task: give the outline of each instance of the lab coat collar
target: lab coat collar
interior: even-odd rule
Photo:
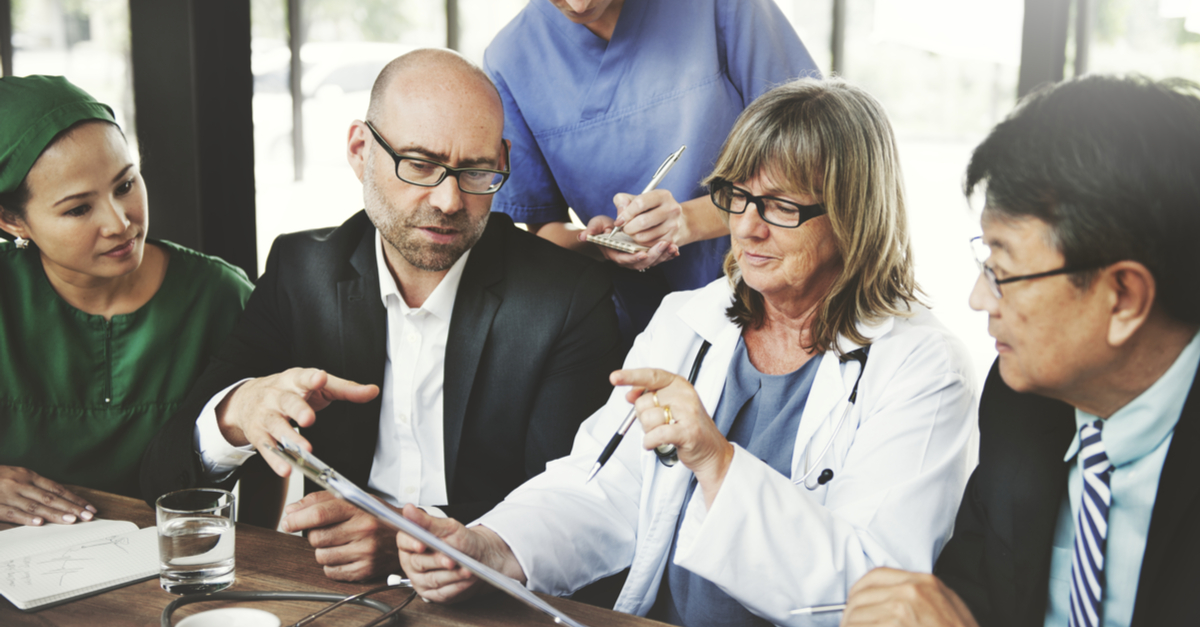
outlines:
[[[695,292],[687,303],[680,308],[679,317],[697,336],[713,344],[705,361],[707,367],[702,367],[695,387],[703,405],[710,415],[714,414],[722,393],[726,372],[741,330],[726,317],[725,310],[732,302],[733,292],[728,280],[722,277]],[[858,361],[841,362],[831,349],[820,363],[798,430],[793,457],[793,479],[802,474],[804,448],[820,428],[828,424],[830,429],[841,413],[860,370]],[[860,321],[856,326],[858,333],[872,343],[884,337],[894,329],[896,318],[888,316],[875,321]],[[843,354],[861,348],[860,344],[840,334],[836,341]],[[684,481],[680,476],[687,473],[670,473],[675,478],[664,483],[671,484]],[[675,485],[662,485],[664,495],[671,494]],[[854,425],[845,425],[842,430],[852,430]],[[690,349],[693,356],[699,348]],[[708,364],[722,364],[721,368]]]
[[[690,299],[679,311],[679,316],[682,322],[705,341],[715,344],[732,324],[725,314],[726,310],[733,302],[733,292],[727,278],[721,277],[693,293]]]

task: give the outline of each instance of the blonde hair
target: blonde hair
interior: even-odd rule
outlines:
[[[861,345],[869,342],[856,328],[859,322],[876,322],[885,317],[910,315],[912,302],[919,302],[919,287],[915,281],[905,208],[902,175],[893,133],[882,106],[864,90],[838,79],[803,79],[782,85],[761,96],[742,112],[723,146],[713,173],[703,182],[707,185],[718,179],[738,183],[765,173],[788,193],[822,195],[844,268],[818,307],[811,330],[812,349],[840,351],[836,339],[839,334]],[[731,250],[723,266],[735,293],[735,301],[726,314],[741,327],[760,327],[766,314],[761,295],[745,284]]]

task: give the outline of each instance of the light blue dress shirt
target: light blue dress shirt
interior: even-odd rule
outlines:
[[[1102,437],[1108,457],[1114,468],[1111,480],[1112,502],[1109,512],[1104,571],[1106,580],[1102,610],[1103,625],[1110,627],[1128,626],[1131,622],[1145,547],[1160,476],[1175,428],[1200,363],[1200,334],[1196,335],[1165,373],[1144,392],[1105,421]],[[1063,461],[1075,461],[1069,473],[1068,494],[1061,503],[1053,545],[1049,597],[1045,622],[1046,627],[1060,627],[1068,624],[1071,569],[1075,525],[1082,488],[1082,460],[1078,459],[1079,429],[1083,424],[1094,422],[1098,417],[1076,409],[1076,434]]]
[[[487,46],[483,66],[498,88],[505,111],[504,137],[511,140],[511,177],[494,197],[492,209],[527,223],[566,222],[570,206],[585,224],[596,215],[617,216],[613,198],[617,192],[640,193],[664,159],[684,144],[688,148],[660,185],[681,202],[707,194],[699,182],[710,173],[722,145],[740,112],[758,96],[776,86],[802,76],[819,76],[819,70],[792,27],[772,0],[641,0],[625,2],[610,41],[606,42],[582,25],[571,22],[548,0],[532,0]],[[665,293],[699,288],[721,276],[728,236],[683,246],[680,257],[647,271],[614,278],[619,312],[633,319],[635,333],[643,330]]]

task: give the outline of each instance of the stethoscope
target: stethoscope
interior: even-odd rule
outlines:
[[[846,407],[836,425],[830,438],[810,466],[810,458],[809,453],[812,441],[805,445],[805,473],[799,478],[793,481],[793,485],[803,483],[808,490],[812,491],[832,480],[834,473],[831,468],[824,468],[814,480],[810,481],[811,477],[821,465],[822,461],[830,450],[857,399],[857,391],[867,362],[870,346],[868,345],[839,356],[839,361],[844,364],[852,359],[860,363],[860,368],[848,399]],[[705,340],[702,344],[693,362],[688,378],[688,383],[694,386],[700,369],[711,343]],[[660,462],[669,467],[679,462],[675,445],[667,444],[656,448],[655,452]]]
[[[185,605],[210,601],[306,601],[329,602],[328,606],[299,620],[287,627],[301,627],[346,604],[365,606],[379,611],[381,615],[360,627],[373,627],[388,622],[417,597],[415,589],[396,608],[367,597],[379,592],[401,588],[412,590],[411,582],[396,575],[391,575],[387,584],[357,594],[346,596],[332,593],[310,592],[223,591],[213,593],[184,595],[174,600],[165,607],[160,617],[160,627],[172,627],[172,616],[177,609]],[[242,617],[238,624],[272,626],[281,625],[277,616],[256,609],[256,616]],[[215,615],[228,609],[213,610],[212,622],[199,620],[199,624],[209,625],[229,619]],[[181,623],[195,622],[209,611],[185,618]]]

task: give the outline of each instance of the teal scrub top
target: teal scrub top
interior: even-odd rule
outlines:
[[[170,255],[166,275],[157,293],[136,312],[105,318],[75,309],[56,292],[46,275],[35,247],[23,251],[8,243],[0,243],[0,465],[23,466],[60,483],[79,485],[139,498],[138,471],[143,452],[157,431],[181,404],[190,388],[231,331],[253,288],[242,270],[220,260],[165,241],[157,242]]]

